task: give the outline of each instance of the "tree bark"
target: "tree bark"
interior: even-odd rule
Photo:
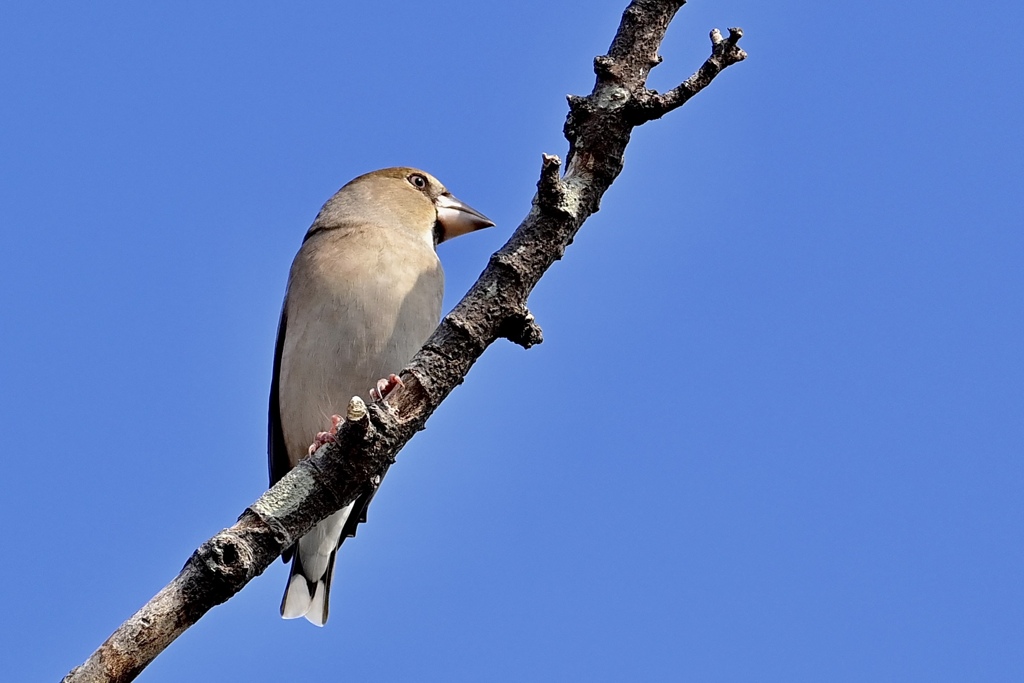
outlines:
[[[588,97],[569,96],[569,113],[563,130],[570,146],[564,178],[558,157],[545,154],[531,211],[508,241],[494,256],[475,284],[401,373],[403,384],[384,401],[367,405],[355,398],[335,441],[296,467],[243,512],[237,523],[204,542],[190,557],[176,578],[122,625],[83,663],[62,679],[67,683],[132,681],[162,650],[210,609],[232,597],[316,523],[377,485],[403,445],[417,432],[490,344],[502,337],[526,348],[542,342],[542,333],[526,306],[529,294],[553,262],[559,260],[585,220],[598,210],[601,197],[622,170],[624,153],[633,128],[677,108],[710,83],[725,68],[747,57],[737,44],[743,31],[733,28],[725,38],[717,29],[711,32],[712,54],[690,78],[663,95],[646,88],[646,80],[651,69],[662,61],[657,52],[669,24],[685,0],[634,0],[627,8],[607,54],[595,58],[596,85]]]

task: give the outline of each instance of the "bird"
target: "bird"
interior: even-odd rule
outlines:
[[[439,243],[495,224],[487,217],[454,197],[438,179],[423,170],[407,167],[391,167],[367,173],[348,182],[324,204],[310,227],[291,265],[277,333],[269,403],[268,456],[271,487],[314,449],[326,434],[320,430],[331,421],[336,430],[350,398],[376,386],[378,399],[399,382],[393,373],[399,372],[437,327],[440,319],[445,277],[435,249]],[[281,605],[281,616],[287,620],[302,617],[320,627],[328,620],[330,587],[338,548],[364,519],[375,488],[317,524],[281,555],[292,565]]]

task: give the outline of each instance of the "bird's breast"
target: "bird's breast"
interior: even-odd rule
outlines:
[[[292,267],[286,302],[286,334],[282,351],[279,395],[282,425],[290,459],[294,463],[304,456],[316,433],[329,428],[331,414],[343,414],[352,395],[364,396],[377,380],[401,369],[438,325],[443,294],[443,272],[433,250],[421,242],[403,240],[401,236],[382,236],[327,233],[304,243]]]

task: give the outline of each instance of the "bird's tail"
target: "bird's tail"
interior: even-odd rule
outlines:
[[[333,575],[337,550],[343,538],[343,531],[355,503],[352,503],[317,524],[292,547],[293,557],[288,581],[281,605],[281,616],[287,620],[305,616],[308,621],[322,627],[328,619],[330,586]]]
[[[323,627],[328,619],[329,607],[329,594],[337,550],[330,551],[325,573],[313,580],[307,578],[307,572],[303,566],[300,552],[295,552],[291,565],[289,579],[281,603],[281,616],[285,619],[304,617],[312,624]]]

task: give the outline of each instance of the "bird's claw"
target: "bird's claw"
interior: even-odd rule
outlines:
[[[330,430],[318,432],[315,437],[313,442],[308,449],[308,455],[312,455],[323,445],[336,441],[337,433],[339,427],[344,422],[344,418],[338,415],[332,415],[330,419],[332,424]]]
[[[405,387],[402,381],[396,374],[391,374],[388,378],[378,380],[375,387],[370,389],[370,396],[373,401],[384,401],[388,396],[396,387],[400,386]]]

